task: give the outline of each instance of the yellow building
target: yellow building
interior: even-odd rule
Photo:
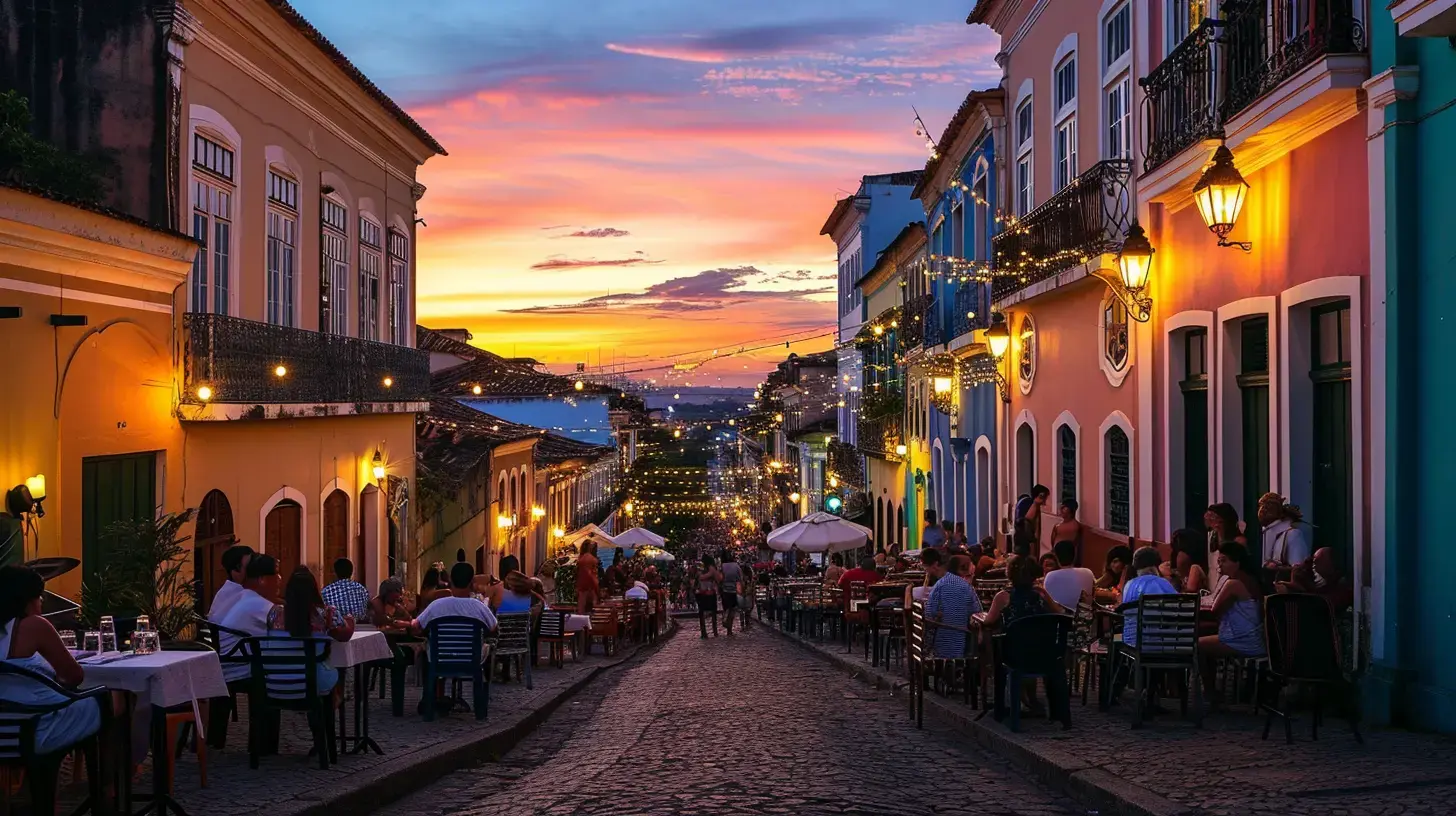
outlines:
[[[0,563],[64,556],[82,559],[83,569],[69,572],[48,587],[59,594],[77,596],[83,574],[92,574],[101,561],[99,530],[111,521],[151,515],[157,507],[180,508],[185,469],[181,457],[183,432],[174,411],[177,395],[173,358],[173,299],[185,278],[197,245],[186,237],[117,213],[62,204],[37,192],[0,186],[0,343],[7,351],[5,398],[0,403],[0,493],[29,483],[45,514],[27,513],[24,522],[12,516],[0,523]]]
[[[183,463],[178,488],[182,505],[200,508],[195,534],[198,564],[210,592],[219,579],[217,553],[235,539],[278,557],[285,572],[302,563],[325,572],[337,556],[356,561],[356,577],[370,586],[409,563],[409,500],[414,479],[415,413],[425,409],[429,386],[428,354],[414,349],[415,205],[423,193],[415,171],[444,149],[287,4],[262,0],[197,0],[175,10],[173,56],[180,69],[180,211],[184,228],[204,245],[176,298],[181,320]]]

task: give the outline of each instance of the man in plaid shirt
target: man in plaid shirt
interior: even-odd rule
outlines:
[[[321,594],[325,603],[333,608],[341,615],[351,615],[355,621],[364,620],[368,612],[370,594],[365,586],[352,580],[353,563],[348,558],[339,558],[334,563],[334,573],[337,579],[323,588]]]

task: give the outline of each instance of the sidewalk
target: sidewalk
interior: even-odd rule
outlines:
[[[980,712],[962,704],[959,696],[944,699],[929,691],[923,717],[948,723],[1101,814],[1148,814],[1155,816],[1270,813],[1285,816],[1443,815],[1456,812],[1456,741],[1444,737],[1364,727],[1365,745],[1356,744],[1345,721],[1326,716],[1318,741],[1311,741],[1309,717],[1301,715],[1293,722],[1295,744],[1287,745],[1277,719],[1267,741],[1261,739],[1264,718],[1245,705],[1207,716],[1201,730],[1178,715],[1177,706],[1135,731],[1130,728],[1130,708],[1125,704],[1100,713],[1093,698],[1086,707],[1073,698],[1071,731],[1044,719],[1023,718],[1019,734],[990,718],[974,721]],[[780,633],[876,687],[895,689],[903,697],[904,665],[871,667],[860,644],[848,655],[841,642],[820,642]]]
[[[494,682],[491,687],[488,719],[477,722],[473,713],[453,713],[426,724],[415,711],[422,690],[413,680],[407,682],[405,716],[397,719],[390,713],[390,699],[369,695],[370,732],[385,754],[344,754],[326,771],[319,770],[317,760],[307,755],[312,742],[303,715],[285,712],[279,755],[262,757],[258,770],[248,768],[246,699],[240,697],[239,721],[230,725],[226,750],[207,752],[207,788],[199,787],[198,764],[194,753],[185,752],[175,768],[175,799],[193,816],[318,816],[343,812],[367,813],[450,772],[504,754],[560,706],[599,675],[654,646],[624,643],[612,657],[603,657],[599,647],[576,663],[568,654],[564,668],[550,667],[545,659],[533,670],[533,690],[526,690],[524,682]],[[84,785],[62,790],[62,809],[75,805],[84,794]],[[148,762],[136,778],[135,791],[151,792],[151,768]],[[659,646],[676,632],[677,626],[671,623],[658,639]],[[351,731],[353,704],[348,704]]]

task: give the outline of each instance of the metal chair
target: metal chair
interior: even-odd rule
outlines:
[[[247,633],[225,627],[199,616],[195,620],[198,636],[198,641],[217,653],[226,670],[228,666],[252,665],[244,643],[252,636]],[[227,683],[228,696],[209,703],[207,721],[207,746],[220,750],[225,748],[229,723],[237,721],[237,695],[248,693],[252,685],[251,670],[249,676]]]
[[[61,765],[66,756],[78,750],[83,753],[88,767],[88,797],[75,812],[100,809],[105,807],[104,779],[100,764],[100,735],[105,732],[112,716],[110,692],[102,687],[74,691],[64,688],[49,677],[0,660],[0,675],[12,675],[16,682],[32,683],[58,696],[61,700],[52,704],[34,705],[0,699],[0,767],[6,771],[4,793],[8,798],[9,772],[13,769],[22,771],[29,785],[32,812],[49,816],[55,812],[57,783]],[[99,708],[101,725],[97,732],[73,743],[42,753],[37,752],[36,738],[42,718],[65,710],[93,699]]]
[[[533,688],[531,665],[531,646],[530,642],[531,624],[531,612],[502,614],[498,616],[497,640],[492,651],[492,660],[499,659],[506,665],[505,678],[509,681],[509,663],[514,662],[517,667],[517,679],[524,677],[527,689]]]
[[[564,668],[564,656],[567,646],[571,648],[574,660],[579,660],[575,637],[566,631],[566,622],[568,613],[564,610],[546,609],[541,611],[537,619],[537,643],[548,645],[549,664]]]
[[[437,681],[445,679],[470,680],[473,686],[474,710],[476,720],[487,719],[491,677],[485,666],[491,652],[484,642],[489,630],[481,620],[460,616],[433,619],[426,630],[427,644],[424,672],[423,719],[428,723],[435,719]]]
[[[1325,692],[1331,689],[1341,693],[1348,710],[1351,729],[1356,742],[1364,744],[1359,725],[1358,688],[1345,676],[1333,611],[1325,599],[1317,595],[1293,593],[1268,596],[1265,600],[1265,631],[1268,654],[1267,687],[1272,692],[1273,700],[1263,705],[1267,712],[1263,738],[1267,739],[1275,716],[1283,720],[1287,742],[1293,743],[1290,706],[1279,706],[1279,693],[1289,684],[1296,683],[1309,688],[1312,695],[1311,738],[1318,740],[1318,727],[1322,723]]]
[[[337,762],[337,743],[333,740],[335,712],[328,692],[318,689],[317,669],[327,663],[331,642],[321,638],[253,637],[243,641],[251,660],[252,684],[249,695],[249,764],[252,769],[258,768],[261,754],[274,752],[278,735],[276,716],[281,711],[306,712],[321,770],[327,770],[331,762]]]
[[[993,642],[998,646],[996,704],[997,720],[1002,719],[1009,704],[1009,727],[1012,732],[1020,731],[1020,692],[1024,680],[1042,678],[1046,686],[1050,715],[1059,717],[1065,729],[1071,726],[1070,701],[1065,662],[1073,619],[1065,614],[1047,613],[1026,616],[1013,621]]]
[[[869,659],[869,639],[868,628],[870,620],[868,586],[866,582],[855,581],[850,583],[844,596],[845,608],[843,619],[845,626],[847,653],[853,650],[853,637],[856,626],[866,632],[865,660]]]
[[[1135,698],[1132,728],[1142,727],[1150,671],[1169,670],[1185,672],[1187,676],[1182,697],[1182,715],[1188,714],[1188,686],[1193,688],[1195,723],[1201,726],[1203,712],[1200,675],[1197,655],[1199,596],[1195,594],[1145,595],[1133,604],[1124,604],[1119,611],[1136,613],[1136,644],[1118,643],[1118,660],[1132,672]]]

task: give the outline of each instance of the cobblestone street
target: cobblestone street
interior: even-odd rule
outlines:
[[[662,650],[637,659],[593,683],[500,761],[453,774],[379,812],[418,814],[764,814],[1083,814],[1072,802],[1039,786],[1013,767],[928,718],[923,731],[915,731],[902,700],[868,688],[770,632],[751,629],[746,635],[702,641],[688,621]]]

